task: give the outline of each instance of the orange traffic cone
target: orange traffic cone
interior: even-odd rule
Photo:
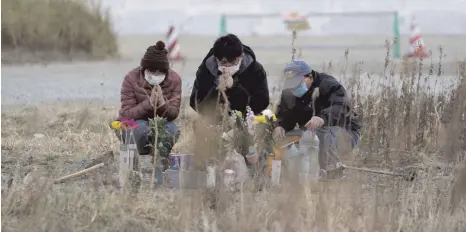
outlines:
[[[430,57],[430,54],[426,52],[424,42],[422,39],[421,33],[414,16],[412,17],[411,28],[410,26],[412,35],[410,39],[409,40],[409,47],[408,52],[405,56],[405,57],[410,58],[425,58]]]
[[[180,46],[178,43],[178,34],[173,25],[172,24],[169,28],[166,38],[167,41],[168,57],[169,60],[179,61],[184,60],[184,58],[181,54],[180,50]]]

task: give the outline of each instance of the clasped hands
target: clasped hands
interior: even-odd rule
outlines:
[[[163,92],[160,86],[161,85],[154,85],[152,89],[150,97],[150,101],[152,105],[154,108],[162,106],[166,103],[165,99],[163,95]]]

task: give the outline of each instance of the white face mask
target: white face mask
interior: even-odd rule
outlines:
[[[144,76],[147,82],[151,85],[157,85],[161,83],[165,78],[165,74],[158,74],[156,75],[150,72],[146,71],[145,72]]]
[[[219,71],[221,71],[223,73],[229,73],[230,75],[234,75],[235,73],[239,71],[241,64],[242,59],[240,59],[236,65],[230,66],[223,66],[219,65],[218,67]]]

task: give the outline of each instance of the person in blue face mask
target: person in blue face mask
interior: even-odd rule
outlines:
[[[315,129],[320,141],[319,148],[319,166],[322,173],[334,168],[340,157],[341,153],[346,153],[358,145],[360,140],[360,132],[361,126],[359,117],[352,109],[348,100],[346,90],[334,77],[327,74],[314,71],[308,64],[303,61],[294,61],[285,67],[284,72],[285,82],[284,89],[281,94],[281,99],[276,114],[278,121],[278,125],[274,130],[274,137],[280,139],[288,135],[292,135],[305,129]],[[299,128],[296,131],[296,124]]]

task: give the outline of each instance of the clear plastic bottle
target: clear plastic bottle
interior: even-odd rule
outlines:
[[[319,169],[318,158],[319,140],[316,134],[313,130],[304,130],[299,142],[300,152],[302,156],[301,169],[302,173],[307,174],[311,174],[311,176],[317,175]]]
[[[297,172],[295,173],[299,173],[301,168],[301,155],[300,151],[296,146],[294,143],[290,145],[288,149],[285,150],[284,159],[286,162],[287,171],[292,173]]]
[[[314,130],[313,135],[313,142],[310,151],[310,164],[309,173],[314,177],[318,177],[319,175],[319,169],[320,171],[318,158],[319,154],[319,146],[320,142],[318,137]]]

